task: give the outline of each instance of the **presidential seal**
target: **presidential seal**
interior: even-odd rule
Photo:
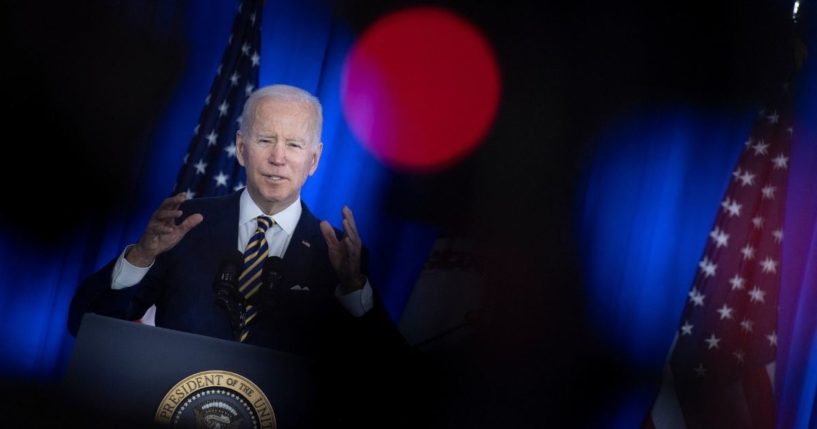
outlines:
[[[277,425],[274,410],[264,393],[248,379],[236,373],[218,370],[210,370],[193,374],[177,383],[165,396],[161,402],[155,415],[155,421],[161,425],[182,428],[209,429],[276,429]]]

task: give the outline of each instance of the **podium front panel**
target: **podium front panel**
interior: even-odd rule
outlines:
[[[252,385],[260,389],[271,406],[272,410],[255,409],[256,427],[270,427],[269,412],[273,411],[275,428],[308,427],[314,412],[316,393],[311,364],[299,357],[265,348],[95,315],[87,313],[83,320],[63,383],[63,403],[70,416],[80,424],[91,424],[95,421],[117,424],[121,427],[154,427],[158,411],[163,402],[167,411],[178,410],[183,398],[186,404],[195,404],[196,393],[201,396],[207,387],[212,391],[224,391],[232,395],[231,389],[242,392],[250,407],[263,405]],[[200,372],[202,377],[190,377]],[[234,427],[253,427],[243,424]]]

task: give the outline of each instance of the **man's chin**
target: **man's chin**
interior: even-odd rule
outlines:
[[[267,206],[274,207],[279,206],[277,207],[287,206],[296,199],[290,195],[276,192],[269,192],[262,194],[263,201]]]

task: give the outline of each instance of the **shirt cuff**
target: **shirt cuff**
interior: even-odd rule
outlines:
[[[138,267],[133,265],[126,260],[125,255],[132,245],[128,245],[121,254],[114,267],[112,274],[112,280],[111,289],[118,290],[133,286],[139,283],[144,277],[153,265],[153,262],[147,267]]]
[[[368,277],[363,288],[350,292],[344,295],[340,293],[340,286],[336,287],[335,291],[335,295],[338,299],[343,307],[354,317],[360,317],[373,308],[373,291],[368,279]]]

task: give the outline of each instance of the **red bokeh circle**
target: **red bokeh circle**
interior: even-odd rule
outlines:
[[[500,73],[493,51],[478,29],[464,19],[441,8],[423,7],[399,11],[384,17],[368,28],[351,50],[344,65],[341,88],[344,115],[354,135],[376,156],[392,167],[413,170],[433,170],[447,166],[469,153],[482,141],[492,124],[497,111],[500,95]]]

